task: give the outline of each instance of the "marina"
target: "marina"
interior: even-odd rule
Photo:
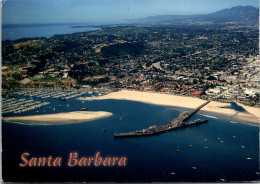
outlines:
[[[30,100],[28,100],[24,98],[20,99],[13,98],[7,99],[9,98],[3,98],[2,101],[3,106],[2,109],[2,113],[4,114],[11,113],[15,113],[15,114],[24,112],[28,111],[45,106],[50,104],[50,102],[45,102]]]
[[[72,89],[68,90],[60,89],[55,90],[53,89],[46,89],[44,90],[40,89],[36,89],[28,90],[30,89],[26,90],[17,91],[9,93],[4,93],[2,99],[2,113],[5,117],[6,114],[14,113],[12,114],[18,114],[36,109],[37,109],[44,106],[51,108],[52,108],[55,112],[56,108],[51,106],[51,102],[53,98],[58,100],[65,101],[70,99],[74,99],[78,97],[85,96],[99,96],[107,94],[110,91],[102,90],[104,91],[100,90],[78,89],[80,90]],[[64,107],[61,105],[57,105],[61,108]],[[67,107],[69,107],[69,104],[67,104]]]

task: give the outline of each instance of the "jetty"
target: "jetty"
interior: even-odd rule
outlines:
[[[114,133],[114,137],[116,138],[125,137],[144,136],[148,136],[158,134],[169,131],[175,129],[179,128],[193,125],[203,123],[208,121],[206,120],[207,119],[203,120],[198,119],[194,121],[189,122],[185,122],[185,120],[187,120],[193,115],[210,102],[210,100],[207,101],[192,111],[190,112],[184,112],[174,119],[168,124],[160,126],[157,126],[153,125],[146,129],[134,131],[135,132],[119,133]]]

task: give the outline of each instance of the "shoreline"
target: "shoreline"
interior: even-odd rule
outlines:
[[[71,111],[73,112],[69,112],[52,114],[36,115],[26,116],[6,117],[2,117],[2,120],[10,123],[14,123],[28,125],[59,125],[68,124],[81,123],[89,121],[91,121],[108,117],[114,115],[110,112],[102,111]]]
[[[125,90],[122,90],[117,92],[113,92],[103,96],[97,97],[92,97],[78,98],[78,100],[83,100],[87,101],[96,100],[106,100],[110,99],[117,100],[125,100],[136,101],[156,105],[169,106],[176,107],[193,109],[197,107],[207,101],[192,97],[180,96],[168,94],[164,94],[151,92],[145,92]],[[225,103],[212,101],[199,111],[202,111],[226,116],[232,120],[236,121],[240,121],[250,123],[256,125],[260,125],[260,109],[255,107],[249,107],[239,103],[236,104],[240,106],[245,110],[245,112],[241,112],[231,108],[231,103]]]

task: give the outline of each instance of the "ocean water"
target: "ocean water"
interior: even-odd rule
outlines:
[[[259,127],[239,122],[231,122],[227,119],[202,112],[196,114],[190,119],[209,119],[207,123],[179,129],[153,136],[114,139],[113,132],[125,132],[143,129],[153,125],[167,124],[185,109],[152,105],[138,102],[119,100],[110,100],[88,101],[82,102],[75,99],[70,99],[66,101],[61,101],[57,99],[45,99],[51,102],[50,107],[57,107],[55,112],[46,106],[31,111],[21,114],[25,115],[74,111],[84,107],[91,111],[108,111],[114,113],[111,117],[83,123],[64,125],[40,126],[33,126],[3,122],[2,127],[3,153],[3,181],[50,181],[83,181],[144,182],[218,182],[221,178],[227,181],[259,181],[259,162]],[[76,152],[81,156],[93,156],[96,152],[100,152],[102,157],[113,156],[127,156],[127,165],[123,167],[68,167],[66,163],[70,152]],[[20,167],[21,155],[26,151],[32,156],[59,156],[63,158],[62,167]],[[176,152],[177,148],[184,152]],[[64,108],[57,108],[61,104]],[[70,104],[69,108],[65,104]],[[103,132],[104,128],[108,132]]]
[[[86,32],[90,31],[97,30],[97,28],[91,28],[81,27],[73,28],[73,26],[81,26],[79,25],[75,25],[69,24],[71,25],[57,24],[58,25],[52,24],[44,24],[46,25],[40,24],[35,24],[29,25],[27,24],[23,25],[19,24],[21,25],[3,25],[2,28],[2,39],[3,41],[8,40],[15,40],[23,38],[29,38],[44,37],[48,38],[57,34],[67,34],[79,32]]]

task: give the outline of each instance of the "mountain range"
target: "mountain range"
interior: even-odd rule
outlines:
[[[259,23],[259,8],[251,6],[236,6],[236,7],[225,9],[212,13],[208,14],[190,15],[164,15],[152,16],[144,18],[134,20],[132,23],[141,24],[157,24],[161,25],[178,24],[215,24],[213,23],[222,24],[240,24],[257,26]]]

